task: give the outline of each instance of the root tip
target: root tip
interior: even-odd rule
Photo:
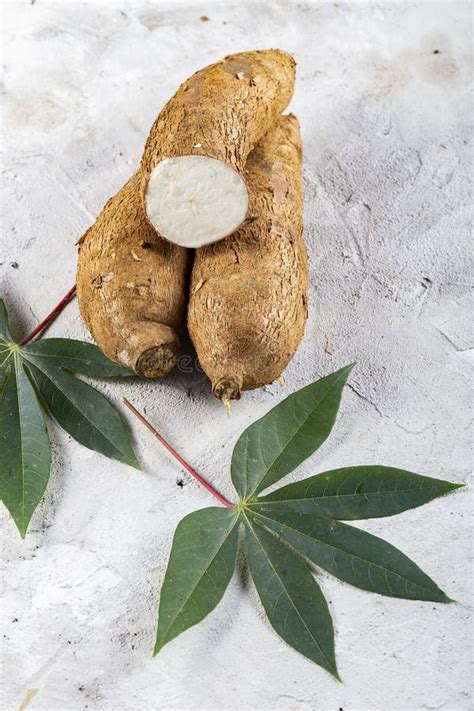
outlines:
[[[241,395],[241,382],[234,379],[222,379],[215,384],[213,388],[213,392],[216,397],[222,401],[226,408],[228,415],[230,415],[230,401],[240,399]]]
[[[160,378],[169,374],[176,364],[179,356],[179,345],[174,342],[170,342],[148,348],[138,357],[134,370],[139,376],[152,379]]]
[[[231,400],[227,398],[222,398],[222,402],[224,405],[226,412],[228,418],[230,419],[231,415]]]

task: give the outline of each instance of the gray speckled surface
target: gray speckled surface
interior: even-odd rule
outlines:
[[[200,374],[183,369],[164,383],[104,384],[99,387],[118,402],[123,394],[139,405],[191,462],[232,497],[228,468],[232,446],[241,429],[291,391],[348,362],[357,361],[332,437],[298,475],[346,464],[387,463],[463,483],[469,476],[469,345],[470,136],[468,95],[471,32],[468,3],[446,2],[90,2],[19,0],[3,2],[3,229],[0,261],[1,287],[19,337],[43,316],[75,280],[76,241],[111,195],[135,169],[148,129],[161,106],[185,77],[199,67],[234,51],[275,45],[296,53],[299,83],[291,109],[300,116],[305,143],[306,235],[311,261],[310,316],[305,339],[285,374],[287,381],[244,396],[228,422]],[[236,574],[220,606],[207,620],[151,658],[159,590],[175,525],[183,515],[211,501],[140,427],[132,423],[145,470],[140,474],[84,449],[55,427],[51,429],[55,461],[48,492],[23,543],[7,516],[3,516],[2,684],[6,709],[17,709],[29,693],[31,711],[240,709],[352,711],[464,710],[469,708],[470,606],[469,492],[465,490],[402,516],[361,524],[403,549],[459,603],[449,606],[392,600],[359,591],[319,574],[333,613],[342,686],[280,642],[266,623],[251,583]],[[58,320],[48,334],[88,338],[74,302]]]

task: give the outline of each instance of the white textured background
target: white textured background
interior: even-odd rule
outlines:
[[[277,46],[295,53],[298,63],[297,91],[291,108],[300,116],[305,142],[306,234],[311,262],[310,316],[305,339],[286,373],[286,387],[272,386],[244,396],[229,422],[198,372],[178,373],[165,382],[99,386],[118,403],[122,394],[143,408],[168,438],[231,498],[229,464],[232,447],[242,429],[288,393],[349,362],[357,361],[332,438],[298,474],[309,474],[342,464],[385,463],[460,482],[468,481],[469,469],[469,173],[472,163],[469,147],[470,4],[454,2],[192,2],[4,0],[2,37],[4,50],[2,290],[18,337],[41,319],[74,282],[77,240],[107,200],[135,170],[148,129],[163,103],[192,71],[233,51]],[[185,513],[212,503],[135,421],[131,422],[145,470],[141,474],[84,449],[53,425],[51,429],[55,462],[47,494],[23,543],[9,518],[3,515],[3,710],[16,711],[30,689],[30,711],[224,709],[361,711],[469,708],[470,604],[469,493],[466,489],[415,511],[362,525],[403,549],[459,603],[449,606],[394,600],[359,591],[321,574],[334,618],[341,685],[279,641],[266,622],[251,583],[236,574],[220,606],[209,618],[151,658],[159,593],[174,527]],[[88,338],[74,302],[48,334]]]

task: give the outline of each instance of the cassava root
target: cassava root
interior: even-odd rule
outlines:
[[[253,219],[227,239],[196,251],[192,275],[188,313],[188,328],[201,365],[211,382],[214,394],[225,403],[240,397],[242,391],[263,386],[278,378],[293,355],[303,335],[307,312],[307,256],[302,234],[303,196],[301,177],[302,146],[297,118],[291,115],[281,117],[274,128],[257,144],[247,161],[246,175],[250,199],[249,215]]]
[[[281,374],[302,337],[306,315],[306,255],[302,237],[301,142],[295,117],[279,117],[293,93],[295,63],[291,56],[278,50],[263,50],[233,55],[194,74],[165,106],[150,131],[139,170],[105,206],[97,221],[80,240],[77,289],[81,313],[99,347],[113,360],[133,369],[140,375],[152,378],[165,376],[176,364],[180,351],[179,332],[184,320],[191,251],[172,243],[206,245],[241,227],[221,242],[196,250],[188,317],[189,330],[203,368],[210,377],[216,395],[227,402],[240,396],[240,392],[272,381]],[[159,220],[170,219],[171,233]]]
[[[188,269],[191,253],[162,239],[145,218],[139,191],[140,176],[138,172],[108,201],[95,223],[80,240],[77,276],[77,292],[81,314],[98,346],[112,360],[132,369],[139,375],[150,378],[157,378],[168,374],[176,363],[180,353],[179,331],[185,318],[186,297]]]
[[[150,222],[165,239],[186,247],[199,247],[219,240],[230,234],[244,222],[248,212],[249,197],[246,183],[245,166],[248,155],[255,145],[276,122],[292,97],[295,73],[295,61],[288,53],[274,49],[234,54],[199,71],[184,82],[162,110],[151,129],[145,147],[141,165],[141,189],[146,213]]]

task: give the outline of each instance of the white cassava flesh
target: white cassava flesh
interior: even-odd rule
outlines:
[[[217,241],[233,233],[244,222],[248,208],[248,193],[244,181],[235,169],[219,160],[201,155],[187,155],[178,157],[164,159],[155,167],[150,176],[146,196],[146,209],[148,217],[154,228],[169,241],[184,247],[197,248]]]

